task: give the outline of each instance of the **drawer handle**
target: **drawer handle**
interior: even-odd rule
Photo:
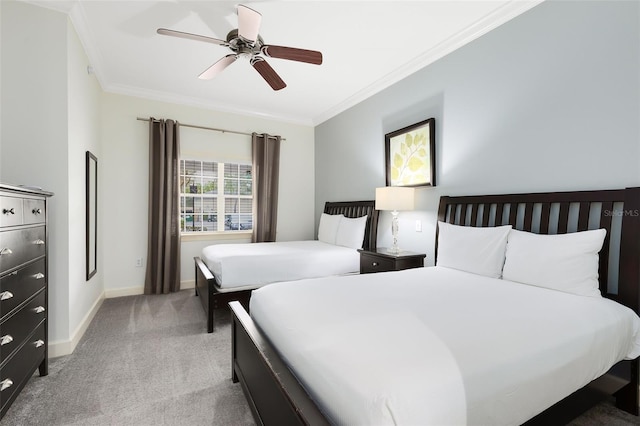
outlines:
[[[3,380],[0,383],[0,391],[4,391],[6,389],[10,387],[14,384],[12,380],[8,378]]]
[[[6,209],[3,209],[3,214],[8,215],[10,214],[13,215],[15,214],[15,212],[14,208],[8,209],[4,208]]]
[[[40,273],[36,273],[33,277],[36,279],[41,279],[45,277],[45,275],[39,272]]]
[[[9,291],[2,291],[4,292],[0,293],[0,300],[7,300],[14,297],[14,294]]]
[[[42,212],[43,211],[39,208],[34,208],[32,211],[33,214],[36,215],[40,215]]]
[[[34,244],[37,245],[44,245],[45,243],[46,242],[40,239],[38,239],[34,241]]]
[[[45,342],[42,340],[40,339],[34,342],[36,348],[38,348],[44,345]]]
[[[13,251],[11,249],[7,248],[2,248],[4,249],[0,250],[0,255],[8,255],[13,253]]]
[[[374,267],[378,266],[378,262],[372,262],[372,266]]]
[[[38,307],[34,308],[35,313],[38,314],[43,313],[45,310],[46,309],[42,306],[36,306]]]
[[[0,346],[11,343],[14,340],[12,336],[7,334],[8,335],[2,336],[2,338],[0,340]]]

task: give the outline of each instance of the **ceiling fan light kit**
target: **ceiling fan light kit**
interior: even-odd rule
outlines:
[[[248,58],[250,63],[253,67],[274,90],[281,90],[287,85],[261,55],[272,58],[282,59],[318,65],[322,65],[322,52],[283,46],[269,45],[265,44],[259,33],[262,17],[260,13],[243,5],[238,5],[237,9],[238,17],[238,28],[230,31],[225,40],[179,31],[162,28],[157,29],[158,34],[199,41],[220,45],[228,48],[234,53],[226,55],[200,74],[199,79],[208,80],[213,78],[242,56]]]

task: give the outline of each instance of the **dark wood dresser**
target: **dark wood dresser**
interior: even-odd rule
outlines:
[[[47,319],[48,312],[47,275],[47,245],[48,241],[47,222],[47,199],[53,194],[48,192],[0,184],[0,407],[0,418],[2,418],[23,387],[38,367],[40,376],[48,375],[48,342]]]

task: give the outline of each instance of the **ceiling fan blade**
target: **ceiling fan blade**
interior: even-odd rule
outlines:
[[[219,45],[228,46],[228,43],[224,40],[214,38],[195,34],[189,33],[173,30],[162,28],[158,28],[156,33],[163,35],[171,36],[188,39],[206,42],[215,44]]]
[[[290,60],[302,62],[319,65],[322,64],[322,52],[310,50],[289,47],[270,45],[264,45],[262,49],[263,54],[270,57]]]
[[[230,54],[222,58],[215,63],[199,75],[198,78],[203,80],[207,80],[211,79],[221,72],[230,65],[237,60],[238,56],[234,54]]]
[[[257,39],[261,23],[262,15],[258,12],[250,8],[243,5],[238,5],[237,9],[238,17],[238,34],[246,41],[253,43]]]
[[[286,85],[284,82],[275,71],[262,57],[255,56],[250,60],[251,64],[272,88],[274,90],[280,90],[286,87]]]

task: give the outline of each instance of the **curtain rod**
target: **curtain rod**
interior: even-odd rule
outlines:
[[[222,129],[195,125],[179,123],[180,126],[199,129],[216,131],[224,133],[230,133],[243,135],[252,136],[252,135],[253,134],[244,132]],[[138,122],[139,121],[144,121],[149,122],[150,120],[149,118],[145,118],[137,117]],[[287,140],[285,138],[281,138],[282,142]]]

